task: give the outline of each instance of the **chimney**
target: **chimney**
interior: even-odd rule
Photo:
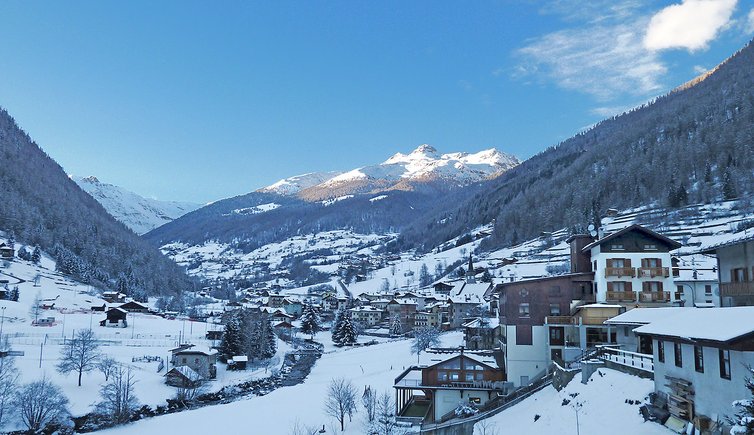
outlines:
[[[592,236],[585,234],[577,234],[569,237],[566,241],[570,246],[570,269],[571,273],[587,273],[592,271],[590,253],[588,252],[582,252],[583,248],[595,240]]]

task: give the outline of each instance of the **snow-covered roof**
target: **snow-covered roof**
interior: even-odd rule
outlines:
[[[468,283],[461,288],[459,293],[455,293],[457,286],[452,289],[451,294],[455,296],[460,295],[475,295],[483,298],[487,291],[492,285],[491,283]]]
[[[175,355],[186,354],[200,354],[210,356],[215,355],[218,353],[216,349],[211,349],[207,347],[192,346],[191,347],[174,352]]]
[[[456,304],[480,304],[484,302],[480,296],[476,295],[462,295],[458,296],[450,296],[446,299]]]
[[[499,317],[494,317],[492,318],[485,318],[484,321],[480,318],[476,318],[462,325],[464,327],[472,328],[476,328],[485,327],[491,329],[497,328],[500,324],[500,320]]]
[[[237,362],[248,362],[248,356],[244,355],[236,355],[238,356],[233,356],[232,361]]]
[[[179,373],[190,381],[194,382],[203,380],[202,376],[188,366],[177,366],[169,371],[175,371]]]
[[[640,334],[659,335],[697,340],[708,340],[722,342],[728,342],[749,334],[754,333],[754,307],[699,308],[691,308],[670,317],[663,318],[636,329],[636,333]]]
[[[633,231],[637,231],[664,243],[668,245],[671,250],[680,248],[682,245],[678,242],[640,225],[636,224],[633,224],[618,231],[608,235],[585,246],[582,250],[582,252],[587,252],[593,248],[622,235]]]
[[[623,325],[645,325],[663,319],[669,318],[687,310],[694,309],[690,307],[657,307],[655,308],[635,308],[605,321],[605,324],[612,325],[620,324]]]
[[[704,253],[714,253],[718,249],[724,248],[738,244],[754,240],[754,234],[749,229],[731,234],[718,235],[713,242],[701,247],[697,252]]]
[[[396,298],[389,302],[392,303],[394,302],[401,305],[416,305],[417,303],[415,299],[405,298]]]
[[[579,308],[620,308],[624,307],[622,305],[614,304],[594,303],[592,304],[588,304],[580,306]]]
[[[463,352],[442,354],[442,361],[434,361],[428,366],[430,367],[438,365],[461,356],[465,357],[474,361],[488,366],[494,369],[500,369],[499,365],[493,357],[489,356],[484,356],[472,353],[467,351]],[[427,352],[431,354],[432,352],[428,350]]]
[[[383,311],[377,308],[378,307],[368,306],[358,306],[360,307],[355,307],[350,309],[350,311],[355,312],[381,312]]]

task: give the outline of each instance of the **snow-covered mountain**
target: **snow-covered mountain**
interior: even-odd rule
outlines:
[[[202,205],[184,202],[164,201],[146,198],[115,185],[100,182],[95,176],[84,177],[72,176],[70,177],[86,192],[94,198],[114,217],[138,234],[143,234],[155,228],[173,220],[198,208]]]
[[[317,172],[304,174],[283,179],[269,186],[259,189],[260,192],[276,193],[282,195],[294,195],[301,191],[301,190],[309,188],[329,180],[342,174],[342,172],[332,171],[334,172]]]
[[[431,145],[423,144],[408,154],[398,153],[381,163],[362,167],[341,173],[311,173],[285,179],[259,190],[265,192],[273,192],[286,195],[296,195],[307,200],[319,200],[360,193],[366,193],[390,190],[413,190],[419,185],[428,184],[460,186],[495,177],[518,165],[520,161],[515,157],[501,152],[493,148],[472,154],[461,152],[441,154]]]

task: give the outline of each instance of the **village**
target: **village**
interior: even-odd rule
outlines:
[[[94,297],[78,288],[68,297],[49,297],[44,281],[50,279],[59,291],[66,280],[51,271],[55,266],[45,257],[39,265],[16,269],[15,247],[2,243],[0,251],[5,263],[4,298],[10,300],[20,284],[28,302],[26,287],[40,286],[41,294],[31,306],[31,326],[49,331],[43,335],[31,333],[22,325],[25,314],[11,305],[2,306],[8,344],[2,358],[16,358],[24,368],[37,359],[40,369],[55,359],[33,356],[33,343],[64,345],[88,325],[108,349],[120,346],[117,356],[153,368],[139,395],[154,406],[169,397],[179,397],[187,403],[203,394],[290,371],[304,348],[313,353],[298,384],[324,353],[379,346],[392,342],[419,340],[429,330],[439,334],[414,351],[418,360],[401,367],[391,385],[380,385],[381,390],[392,386],[395,424],[408,430],[443,429],[468,426],[493,417],[551,385],[563,386],[578,374],[586,383],[601,367],[655,382],[653,392],[639,406],[644,419],[679,433],[692,429],[703,434],[729,430],[737,410],[733,403],[748,397],[746,384],[754,358],[754,286],[754,237],[745,230],[726,234],[695,250],[683,249],[681,243],[636,223],[621,228],[567,237],[569,270],[548,276],[520,279],[491,276],[484,267],[476,267],[473,253],[467,256],[463,272],[408,291],[378,289],[355,292],[370,281],[356,278],[351,286],[338,279],[326,291],[252,288],[240,293],[234,302],[211,299],[209,287],[199,291],[197,296],[214,301],[203,307],[201,319],[155,309],[152,303],[138,302],[117,291],[105,291]],[[269,326],[274,335],[268,355],[228,350],[228,320],[242,313]],[[344,316],[352,326],[351,339],[336,341],[333,331]],[[264,395],[281,384],[278,379],[254,391]],[[307,325],[307,311],[316,313],[316,328]],[[86,413],[89,398],[73,407]]]

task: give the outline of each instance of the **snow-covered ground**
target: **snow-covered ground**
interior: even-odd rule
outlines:
[[[475,425],[475,434],[483,434],[486,427],[486,435],[514,434],[519,435],[574,435],[578,433],[586,435],[599,434],[624,435],[670,435],[674,433],[663,426],[650,422],[645,422],[639,413],[639,408],[653,388],[653,381],[636,377],[609,369],[599,369],[585,385],[581,383],[580,373],[561,391],[549,386],[510,408],[494,416]],[[577,427],[577,408],[578,410],[578,430]]]
[[[350,349],[339,349],[323,355],[303,384],[278,389],[265,396],[223,405],[212,406],[141,421],[106,431],[107,435],[132,434],[163,434],[180,427],[183,434],[202,434],[224,432],[233,432],[272,435],[286,435],[297,422],[304,426],[321,428],[324,424],[328,433],[340,433],[354,435],[364,435],[365,431],[363,408],[360,407],[352,422],[347,422],[345,432],[340,432],[337,422],[325,413],[323,405],[330,380],[340,377],[350,379],[360,392],[368,385],[380,393],[389,392],[392,396],[394,379],[408,366],[416,364],[418,358],[410,353],[411,340],[401,340]],[[447,333],[442,336],[444,346],[458,346],[463,338],[461,333]],[[420,360],[424,364],[434,362],[438,356],[423,353]]]
[[[74,416],[88,413],[99,400],[99,390],[105,377],[97,370],[84,374],[81,388],[77,384],[76,374],[62,375],[56,369],[65,338],[70,338],[79,330],[92,328],[97,338],[103,341],[100,352],[133,369],[136,378],[135,393],[141,404],[164,405],[166,399],[175,396],[175,389],[164,384],[165,369],[158,373],[158,362],[143,362],[138,359],[147,356],[169,359],[169,350],[175,347],[181,336],[183,341],[206,346],[213,343],[205,338],[206,331],[217,329],[217,325],[180,319],[167,319],[150,314],[128,313],[128,328],[108,328],[99,326],[99,321],[105,318],[104,312],[91,312],[91,306],[101,306],[105,301],[98,297],[98,289],[76,282],[54,271],[54,262],[44,255],[41,264],[37,265],[18,259],[8,262],[8,267],[0,268],[0,279],[7,279],[9,288],[18,287],[20,293],[19,302],[0,300],[2,335],[7,337],[12,350],[23,352],[23,356],[12,357],[19,370],[21,384],[45,377],[61,387],[70,401],[70,410]],[[253,367],[245,371],[227,371],[224,364],[218,364],[217,379],[208,382],[207,391],[216,391],[224,386],[270,375],[268,367]],[[44,304],[54,304],[54,308],[43,310],[38,318],[55,317],[52,326],[32,326],[31,307],[37,295]],[[272,363],[277,367],[282,365],[284,354],[291,349],[287,343],[278,340],[278,352]],[[13,421],[3,429],[12,429]]]

